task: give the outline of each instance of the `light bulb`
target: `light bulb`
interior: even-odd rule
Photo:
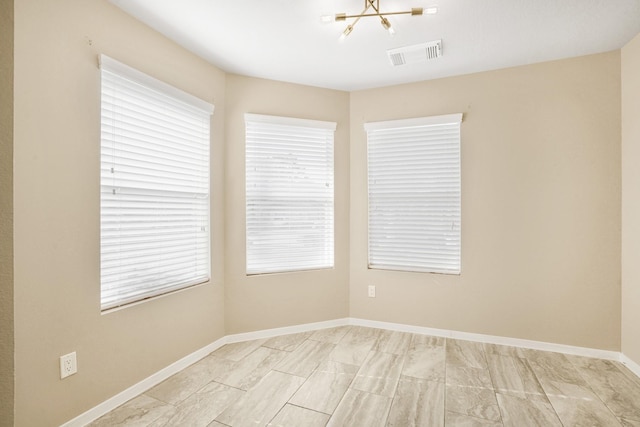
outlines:
[[[381,24],[389,33],[389,34],[393,36],[395,33],[395,31],[391,25],[389,21],[386,17],[382,17],[381,20]]]
[[[353,27],[352,25],[348,25],[340,36],[339,41],[342,42],[344,41],[349,34],[353,31]]]

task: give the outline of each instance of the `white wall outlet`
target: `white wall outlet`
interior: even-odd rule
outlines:
[[[376,289],[375,285],[368,285],[368,296],[374,298],[376,297]]]
[[[65,378],[76,373],[77,372],[77,368],[76,351],[71,353],[67,354],[60,357],[60,372],[61,380]]]

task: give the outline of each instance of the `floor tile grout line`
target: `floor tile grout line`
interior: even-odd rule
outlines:
[[[340,400],[334,409],[331,414],[326,415],[329,415],[329,420],[326,422],[329,423],[331,419],[331,418],[335,412],[335,411],[344,397],[345,392]],[[315,368],[298,390],[305,384],[322,363],[321,361]],[[290,401],[297,392],[297,391],[289,398],[290,399],[286,402],[293,405]],[[307,338],[307,340],[311,340],[317,342],[324,342],[322,341],[318,341]],[[326,355],[328,356],[324,356],[328,359],[322,360],[324,361],[328,360],[329,354]],[[304,409],[312,410],[314,409],[304,407]],[[352,379],[347,390],[349,388],[351,383],[353,382],[353,377]],[[320,411],[315,411],[325,414],[327,413],[325,413]],[[337,346],[336,342],[333,347]],[[296,405],[293,406],[297,406],[301,407],[302,406]],[[335,362],[338,363],[340,362]],[[354,377],[355,379],[355,374]]]
[[[333,410],[327,423],[328,424],[330,423],[337,409],[343,401],[348,390],[351,389],[351,386],[357,375],[358,369],[349,383],[349,384],[343,393],[341,398]],[[335,345],[336,347],[341,342],[344,337],[348,334],[351,329],[350,327],[345,334],[341,337]],[[338,363],[342,363],[340,362],[335,362]],[[328,359],[329,355],[327,355]]]
[[[531,364],[529,358],[525,357],[526,362],[530,367],[532,372],[542,391],[544,392],[547,399],[557,418],[560,422],[563,427],[571,427],[569,426],[565,426],[565,424],[560,416],[560,414],[550,398],[548,392],[542,384],[541,377],[540,379],[539,375]]]
[[[544,374],[545,381],[554,379],[552,378],[559,378],[553,374],[553,370],[546,374],[544,370],[547,363],[555,363],[551,357],[547,360],[535,370],[530,362],[535,359],[533,354],[521,354],[517,353],[511,357],[522,360],[527,366],[531,372],[522,369],[523,367],[519,365],[515,366],[515,372],[523,382],[525,379],[532,384],[534,379],[547,400],[547,401],[561,425],[565,425],[559,417],[559,411],[553,404],[548,394],[551,390],[542,386],[540,375]],[[570,367],[576,371],[577,376],[583,383],[587,390],[594,394],[597,398],[595,402],[599,402],[607,408],[607,412],[616,420],[616,425],[622,425],[624,416],[617,417],[611,407],[604,401],[608,394],[602,392],[602,389],[595,386],[599,380],[591,375],[589,364],[584,366],[579,365],[579,359],[572,359],[565,354],[560,352],[539,350],[541,353],[548,354],[558,353],[567,361]],[[386,353],[390,355],[397,355],[400,364],[398,377],[395,383],[392,396],[383,396],[391,399],[387,411],[383,421],[388,424],[391,412],[394,402],[397,397],[399,385],[403,374],[404,367],[407,362],[407,358],[414,340],[417,335],[430,336],[426,334],[412,333],[411,339],[408,345],[404,347],[401,354],[390,352],[380,351],[380,353]],[[330,415],[323,412],[290,403],[292,398],[307,382],[312,375],[317,372],[320,365],[329,359],[329,354],[323,356],[306,377],[284,372],[282,373],[305,379],[296,389],[282,406],[278,410],[269,422],[274,420],[287,404],[308,410],[314,412],[324,414],[329,416],[329,423],[336,411],[336,410],[344,400],[346,391],[342,395],[340,400]],[[174,403],[165,402],[165,400],[156,398],[146,394],[148,390],[141,392],[138,396],[145,396],[161,403],[169,408],[176,409],[183,405],[186,400],[192,398],[213,383],[219,384],[242,392],[246,394],[248,390],[244,390],[232,385],[226,384],[219,379],[220,375],[212,376],[210,380],[196,390],[191,392],[185,397],[179,401]],[[451,344],[456,339],[449,337],[443,337],[445,357],[444,362],[443,403],[443,409],[442,414],[443,418],[442,423],[445,424],[448,405],[447,396],[447,386],[449,382],[449,377],[452,375],[448,361]],[[504,425],[504,409],[498,401],[497,396],[499,394],[509,395],[510,394],[500,393],[498,389],[495,375],[489,367],[489,354],[484,345],[481,348],[481,355],[484,360],[489,375],[490,385],[497,403],[500,415],[500,423]],[[345,390],[356,390],[352,388],[354,382],[357,377],[357,373],[361,371],[365,362],[375,350],[383,338],[379,332],[384,329],[365,327],[363,325],[362,329],[367,336],[371,330],[378,331],[378,335],[368,352],[363,362],[359,365],[355,375],[351,379]],[[258,348],[263,348],[277,351],[289,354],[308,341],[322,342],[329,343],[326,341],[320,341],[312,339],[311,334],[290,351],[268,347],[263,343],[254,348],[248,353],[238,360],[224,359],[234,364],[238,363],[255,353]],[[620,374],[622,379],[630,380],[636,386],[636,382],[625,373],[618,364],[614,363],[616,374]],[[454,410],[450,412],[478,419],[486,420],[487,418],[480,416]],[[347,331],[338,339],[337,343],[342,342],[344,338],[348,336],[351,331]],[[603,371],[596,369],[597,365],[593,365],[594,372],[608,374],[608,370]],[[475,365],[474,358],[468,359],[462,354],[462,361],[467,360]],[[381,396],[383,395],[362,390],[357,390],[359,392]],[[272,372],[279,372],[272,367],[262,377]],[[528,393],[523,391],[525,400],[528,400]],[[152,423],[163,417],[163,415],[151,421]],[[592,359],[603,360],[609,360],[596,357]],[[337,344],[333,342],[330,343],[335,347]],[[213,355],[216,351],[212,351],[209,355]],[[548,374],[554,376],[547,378]],[[253,387],[260,383],[259,380]],[[523,385],[523,390],[528,388]],[[461,338],[460,341],[468,341]],[[343,362],[334,361],[338,364]],[[429,380],[425,379],[423,381],[429,382]],[[625,408],[624,411],[629,411]],[[466,366],[467,364],[461,366]]]
[[[488,372],[497,406],[500,414],[500,422],[504,427],[504,412],[502,407],[498,398],[497,386],[495,381],[493,377],[494,377],[489,366],[489,361],[484,344],[479,346],[482,350],[482,352]]]
[[[296,389],[295,391],[291,393],[291,394],[287,400],[268,422],[266,425],[269,426],[273,421],[279,414],[289,402],[290,400],[306,382],[311,375],[311,373]]]
[[[358,371],[354,375],[342,396],[342,397],[334,409],[327,423],[329,423],[333,417],[336,411],[344,399],[346,395],[348,390],[352,390],[357,392],[371,394],[379,396],[378,394],[352,388],[352,386],[357,377],[358,372],[361,370],[370,353],[372,352],[378,340],[374,343],[368,353],[363,362],[359,367]],[[385,426],[388,421],[388,417],[391,409],[391,405],[393,404],[393,398],[396,396],[394,391],[394,395],[391,399],[392,401],[390,406],[385,417]],[[336,345],[337,346],[342,339],[342,337]],[[348,331],[343,337],[348,334]],[[341,363],[340,361],[335,363]],[[381,397],[386,397],[385,395]]]
[[[445,337],[445,425],[446,423],[446,396],[447,386],[464,387],[469,387],[455,384],[449,383],[448,378],[448,365],[447,361],[450,354],[449,346],[453,344],[453,341],[462,341],[474,343],[473,341],[461,340],[455,338]],[[500,416],[500,418],[497,422],[504,427],[504,422],[502,416],[502,411],[498,402],[496,390],[492,380],[491,389],[482,386],[472,387],[475,388],[479,388],[492,391]],[[489,369],[488,361],[483,343],[478,343],[484,363],[491,380],[491,373]],[[468,414],[469,413],[464,414],[454,411],[450,412],[467,416],[486,421],[493,421],[486,418]],[[452,346],[451,352],[454,351]],[[484,369],[483,367],[478,369]]]
[[[447,387],[448,371],[447,356],[448,342],[447,338],[444,338],[444,379],[443,377],[444,382],[443,391],[444,395],[443,399],[444,403],[443,412],[443,426],[446,426],[447,402]]]
[[[591,391],[599,400],[604,406],[613,416],[617,420],[621,427],[622,427],[622,423],[620,421],[620,417],[616,414],[614,412],[607,403],[602,397],[600,393],[598,392],[596,387],[594,387],[587,377],[582,373],[582,368],[578,366],[568,357],[569,362],[574,368],[578,373],[583,380],[589,387]],[[583,369],[588,369],[587,367]]]

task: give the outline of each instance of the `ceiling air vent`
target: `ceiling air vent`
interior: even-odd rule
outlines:
[[[393,66],[398,66],[408,64],[413,64],[425,62],[428,60],[437,58],[442,56],[442,40],[437,40],[435,41],[387,50],[387,53]]]

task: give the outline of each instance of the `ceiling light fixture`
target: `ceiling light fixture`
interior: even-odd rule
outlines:
[[[412,8],[408,11],[388,12],[381,12],[379,4],[380,0],[364,0],[365,3],[363,11],[359,14],[349,15],[345,13],[338,13],[333,16],[324,16],[321,18],[323,22],[340,21],[345,21],[348,19],[354,19],[354,21],[345,28],[340,37],[340,41],[342,41],[352,32],[354,27],[359,20],[364,17],[378,17],[381,21],[383,28],[388,31],[390,35],[394,35],[395,31],[387,17],[391,15],[400,15],[407,14],[413,16],[423,15],[424,11],[428,14],[433,14],[437,12],[437,8],[433,7],[427,8],[426,11],[422,8]],[[369,9],[373,9],[373,11],[369,13]]]

